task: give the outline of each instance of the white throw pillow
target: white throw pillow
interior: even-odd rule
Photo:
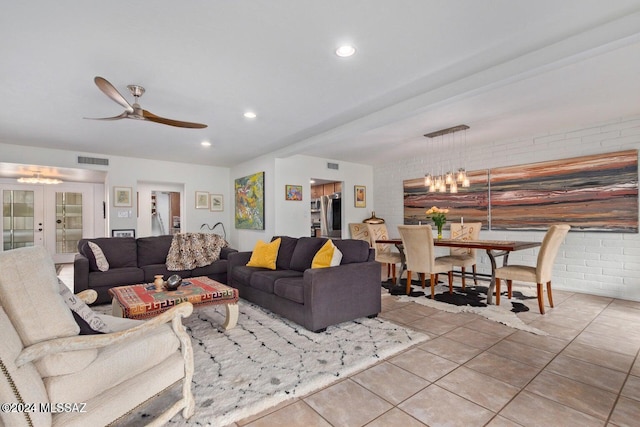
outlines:
[[[83,301],[71,292],[63,282],[59,280],[59,287],[60,293],[68,307],[84,320],[94,331],[105,333],[113,332],[101,318]]]
[[[103,252],[100,247],[96,244],[92,242],[87,242],[92,251],[94,255],[98,269],[103,272],[109,270],[109,264]]]

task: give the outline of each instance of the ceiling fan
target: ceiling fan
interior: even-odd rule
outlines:
[[[118,116],[103,118],[87,118],[94,120],[117,120],[126,118],[140,120],[145,120],[177,127],[190,128],[206,128],[207,124],[180,121],[164,118],[156,115],[146,110],[142,109],[138,103],[138,98],[144,94],[145,90],[142,86],[136,85],[128,85],[127,87],[135,100],[132,106],[114,87],[114,86],[105,79],[97,75],[93,80],[99,89],[115,102],[125,108],[124,112]]]

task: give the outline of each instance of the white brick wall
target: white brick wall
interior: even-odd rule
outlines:
[[[628,233],[588,232],[570,232],[560,250],[554,267],[553,288],[640,301],[640,235]],[[467,171],[530,163],[640,148],[640,115],[596,124],[580,129],[572,129],[503,141],[496,141],[473,145],[473,128],[468,132],[465,158]],[[396,225],[403,224],[403,180],[421,177],[430,167],[434,167],[425,151],[417,157],[374,167],[374,204],[377,216],[385,219],[391,235],[398,236]],[[544,233],[528,231],[483,231],[480,237],[488,239],[542,240]],[[538,249],[511,253],[509,264],[521,263],[534,266]],[[486,254],[481,254],[478,267],[480,272],[490,274],[490,264]]]

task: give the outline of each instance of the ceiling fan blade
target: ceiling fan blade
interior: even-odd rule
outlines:
[[[124,107],[127,112],[132,113],[134,112],[134,109],[120,93],[116,90],[114,86],[105,79],[101,77],[97,76],[93,79],[98,88],[110,98],[123,107]]]
[[[102,118],[92,118],[84,117],[84,119],[95,120],[117,120],[121,119],[126,118],[128,117],[128,113],[126,111],[117,116]]]
[[[153,114],[146,110],[142,110],[144,118],[150,121],[154,122],[173,126],[177,127],[188,128],[205,128],[208,126],[204,124],[189,122],[180,121],[164,118]]]

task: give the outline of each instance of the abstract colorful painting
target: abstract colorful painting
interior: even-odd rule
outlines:
[[[553,223],[567,223],[575,230],[630,232],[638,232],[638,150],[626,151],[493,169],[490,170],[491,212],[491,228],[507,230],[524,229],[546,229]]]
[[[447,222],[443,228],[447,229],[450,222],[459,222],[461,217],[466,222],[483,222],[483,228],[488,228],[488,205],[489,201],[488,180],[488,170],[467,172],[471,186],[466,188],[458,187],[458,193],[436,192],[429,192],[424,183],[424,178],[419,178],[403,181],[404,199],[404,224],[428,224],[435,226],[426,216],[425,211],[433,206],[449,209],[447,216]]]
[[[264,172],[260,172],[255,174],[246,176],[235,180],[235,227],[238,229],[245,229],[264,230]]]

